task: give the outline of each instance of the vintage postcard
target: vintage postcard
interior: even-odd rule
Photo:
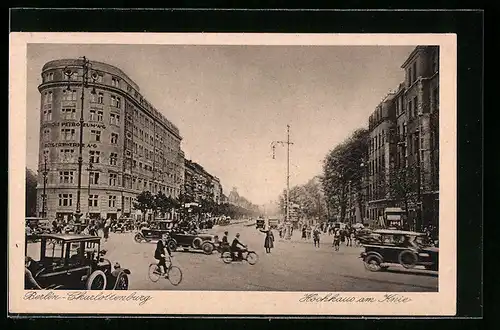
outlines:
[[[10,37],[8,282],[10,313],[20,314],[269,315],[389,315],[455,315],[456,302],[456,34],[276,34],[12,33]]]

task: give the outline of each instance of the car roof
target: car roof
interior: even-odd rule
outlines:
[[[99,241],[100,243],[100,237],[98,236],[81,235],[73,234],[44,234],[40,235],[41,238],[56,239],[65,241],[69,242],[78,241]]]
[[[423,233],[408,231],[397,230],[383,229],[378,229],[371,232],[374,233],[378,234],[397,235],[404,235],[419,236],[426,235]]]

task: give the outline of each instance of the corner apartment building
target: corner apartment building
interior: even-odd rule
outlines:
[[[418,202],[408,205],[410,220],[417,220],[420,212],[423,223],[414,222],[416,228],[430,223],[437,224],[439,215],[439,60],[439,48],[435,46],[417,46],[402,66],[405,71],[405,80],[398,86],[397,90],[388,95],[369,118],[370,143],[368,157],[367,186],[366,193],[368,201],[367,212],[367,218],[371,221],[375,221],[382,215],[384,207],[405,207],[394,200],[387,190],[391,173],[397,169],[405,167],[413,167],[417,169],[418,183],[414,193]]]
[[[84,118],[80,210],[92,217],[115,218],[134,214],[133,202],[138,193],[146,190],[156,193],[161,191],[175,198],[180,193],[183,177],[184,156],[181,147],[182,138],[178,128],[149,103],[140,92],[139,86],[120,69],[106,63],[91,61],[90,73],[97,79],[89,79],[89,86],[84,91],[83,114]],[[46,217],[51,218],[71,218],[76,210],[80,125],[79,121],[82,108],[81,98],[82,64],[81,60],[63,59],[48,62],[43,66],[41,74],[42,82],[38,87],[41,97],[39,171],[42,172],[46,161],[48,170],[46,189]],[[39,177],[37,207],[42,217],[43,178]],[[71,71],[70,79],[63,71]]]

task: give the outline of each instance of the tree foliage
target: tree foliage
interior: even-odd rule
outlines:
[[[329,209],[333,211],[338,210],[339,214],[341,220],[345,219],[347,206],[349,185],[355,189],[361,189],[361,181],[364,175],[366,159],[368,152],[369,135],[367,129],[358,129],[352,133],[352,135],[328,153],[323,162],[323,170],[322,183],[325,196]]]

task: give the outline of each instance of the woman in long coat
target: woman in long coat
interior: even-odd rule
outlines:
[[[274,236],[271,229],[270,228],[266,230],[259,230],[262,232],[266,234],[264,244],[265,250],[266,248],[266,253],[271,253],[271,250],[274,246]]]

